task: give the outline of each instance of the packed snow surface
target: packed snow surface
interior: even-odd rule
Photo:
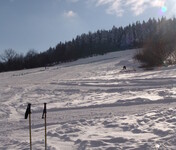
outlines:
[[[32,103],[32,149],[37,150],[44,149],[44,120],[42,119],[43,103],[47,102],[47,148],[51,150],[116,150],[121,149],[128,150],[139,149],[137,150],[162,149],[176,149],[176,80],[176,66],[171,66],[154,68],[154,70],[144,70],[139,68],[139,64],[132,58],[137,50],[126,50],[128,51],[115,52],[100,56],[96,56],[67,63],[52,67],[44,68],[39,68],[12,72],[0,73],[0,149],[4,150],[9,149],[14,150],[29,149],[29,121],[24,119],[24,115],[28,103]],[[124,65],[127,69],[123,70]]]

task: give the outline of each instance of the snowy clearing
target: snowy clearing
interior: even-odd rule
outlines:
[[[47,121],[48,149],[55,150],[96,150],[137,149],[141,150],[150,149],[176,149],[176,91],[176,66],[163,67],[148,71],[144,71],[138,68],[139,64],[132,59],[136,50],[129,50],[125,51],[110,53],[103,56],[97,56],[79,60],[77,61],[47,68],[39,68],[14,72],[0,73],[0,149],[29,149],[29,137],[28,120],[24,120],[24,114],[29,101],[32,105],[32,139],[33,149],[39,150],[44,148],[44,122],[41,118],[42,115],[43,103],[46,102],[48,111],[47,116]],[[121,70],[125,64],[128,70]]]

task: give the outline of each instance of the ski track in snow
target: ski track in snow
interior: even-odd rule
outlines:
[[[128,50],[126,51],[110,53],[103,56],[92,57],[52,67],[46,69],[40,68],[12,72],[2,73],[0,75],[0,149],[29,149],[29,137],[28,120],[24,120],[24,114],[28,102],[32,103],[32,133],[33,149],[44,149],[44,125],[41,117],[44,102],[47,102],[48,114],[47,112],[48,132],[48,149],[72,150],[92,150],[107,149],[105,150],[128,149],[176,149],[176,138],[175,134],[176,118],[175,116],[176,100],[176,66],[156,68],[150,71],[144,71],[138,68],[139,64],[132,59],[135,50]],[[127,70],[123,72],[122,68],[126,64]]]

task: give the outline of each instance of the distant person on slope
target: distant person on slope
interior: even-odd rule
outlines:
[[[123,66],[123,70],[126,70],[126,66]]]

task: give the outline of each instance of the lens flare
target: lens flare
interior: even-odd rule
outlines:
[[[168,7],[164,6],[161,8],[161,12],[165,13],[166,11],[167,13],[167,8]]]

